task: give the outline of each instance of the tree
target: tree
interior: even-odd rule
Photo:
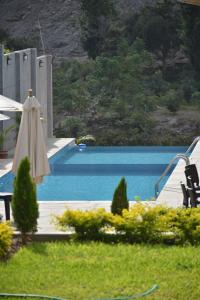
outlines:
[[[88,52],[88,56],[93,59],[100,55],[108,49],[110,53],[111,52],[116,50],[119,37],[121,33],[120,27],[116,24],[117,20],[113,18],[115,14],[114,6],[113,4],[113,0],[81,0],[82,16],[82,37],[83,45],[84,49]]]
[[[180,6],[173,0],[158,0],[155,5],[145,6],[141,12],[131,16],[126,22],[126,35],[130,43],[131,43],[138,37],[143,39],[145,44],[146,48],[156,54],[157,57],[162,61],[163,71],[165,71],[166,65],[166,60],[172,50],[178,50],[180,46],[181,41],[179,32],[181,27],[181,17]]]
[[[185,40],[185,44],[188,50],[188,53],[190,57],[191,61],[192,64],[198,76],[199,79],[200,75],[200,62],[199,58],[200,50],[200,38],[199,34],[200,30],[200,7],[186,4],[182,5],[182,10],[184,21],[183,33]]]
[[[36,197],[36,187],[32,180],[32,179],[29,173],[30,171],[30,163],[27,157],[22,160],[18,169],[17,175],[14,181],[14,189],[13,196],[11,204],[12,204],[12,210],[14,219],[17,229],[21,232],[22,236],[22,242],[25,243],[27,239],[27,234],[35,232],[37,229],[37,219],[39,216],[38,205]]]
[[[122,177],[114,193],[112,202],[111,207],[111,211],[113,214],[117,214],[122,215],[123,208],[124,209],[128,209],[129,207],[129,203],[127,197],[127,186],[126,181],[124,177]]]

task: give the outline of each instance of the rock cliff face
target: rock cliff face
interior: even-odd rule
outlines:
[[[81,36],[80,17],[81,13],[80,0],[4,0],[0,0],[0,28],[7,30],[11,37],[18,38],[22,38],[24,37],[38,40],[37,48],[40,49],[40,53],[42,53],[42,43],[40,37],[40,31],[41,31],[45,49],[45,53],[53,54],[58,59],[63,57],[84,59],[88,56],[83,49],[81,41]],[[150,4],[154,0],[113,0],[121,17],[125,17],[132,11],[136,11],[146,4]]]
[[[12,37],[19,38],[25,37],[30,38],[36,38],[40,41],[38,47],[42,51],[42,44],[40,38],[40,25],[46,53],[51,53],[58,57],[83,57],[86,55],[81,45],[80,38],[81,36],[79,19],[80,13],[80,1],[78,0],[27,0],[1,0],[0,18],[1,22],[0,27],[6,29]]]

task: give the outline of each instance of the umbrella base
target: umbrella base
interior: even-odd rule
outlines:
[[[4,150],[0,150],[0,159],[4,159],[8,158],[8,151]]]

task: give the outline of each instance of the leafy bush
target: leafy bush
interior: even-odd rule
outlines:
[[[123,176],[119,183],[114,193],[112,202],[111,207],[111,211],[113,214],[117,214],[121,215],[123,210],[124,209],[128,209],[129,207],[129,203],[127,197],[127,185],[124,177]]]
[[[106,238],[111,242],[116,241],[123,241],[131,243],[159,243],[182,244],[187,243],[194,244],[200,244],[200,208],[186,209],[179,208],[177,209],[160,206],[156,206],[152,207],[141,203],[137,203],[131,207],[129,211],[125,209],[121,215],[109,213],[102,209],[87,211],[79,211],[68,210],[61,216],[56,216],[56,223],[64,230],[73,228],[79,237],[87,239],[99,239],[100,236]],[[116,235],[107,234],[111,228],[115,231]]]
[[[77,144],[79,144],[83,143],[89,145],[94,145],[96,141],[95,137],[91,135],[87,135],[85,136],[79,137],[76,141]]]
[[[145,205],[138,203],[131,207],[130,211],[124,210],[121,218],[114,218],[114,222],[113,225],[117,232],[122,234],[122,233],[126,235],[127,241],[132,242],[160,242],[163,237],[163,232],[165,232],[167,228],[166,221],[166,215],[168,210],[166,208],[158,206],[154,207],[149,207]]]
[[[56,223],[60,228],[64,230],[69,229],[74,229],[77,235],[80,237],[94,238],[97,237],[101,233],[104,228],[108,228],[111,223],[112,216],[113,215],[105,211],[105,209],[99,209],[97,210],[85,211],[77,210],[78,211],[71,210],[66,210],[62,216],[57,216],[56,219]]]
[[[14,190],[11,205],[12,203],[12,209],[14,220],[16,224],[17,228],[22,234],[22,241],[25,242],[27,233],[31,232],[35,232],[37,229],[37,219],[39,215],[38,209],[38,205],[36,197],[36,188],[29,173],[30,169],[30,163],[27,157],[22,160],[18,169],[17,175],[14,181]]]
[[[188,242],[192,244],[199,244],[200,242],[200,208],[195,209],[189,208],[187,209],[172,209],[169,211],[168,220],[168,224],[169,230],[173,233],[175,237],[176,243],[182,244],[186,242]]]
[[[2,258],[6,256],[6,254],[7,254],[12,242],[12,230],[9,224],[7,223],[0,223],[0,258]]]

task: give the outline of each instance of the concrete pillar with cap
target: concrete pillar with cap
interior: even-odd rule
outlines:
[[[49,138],[53,136],[53,109],[52,96],[53,98],[52,91],[52,56],[50,55],[44,55],[36,58],[36,97],[40,103],[42,107],[42,113],[45,136]]]

